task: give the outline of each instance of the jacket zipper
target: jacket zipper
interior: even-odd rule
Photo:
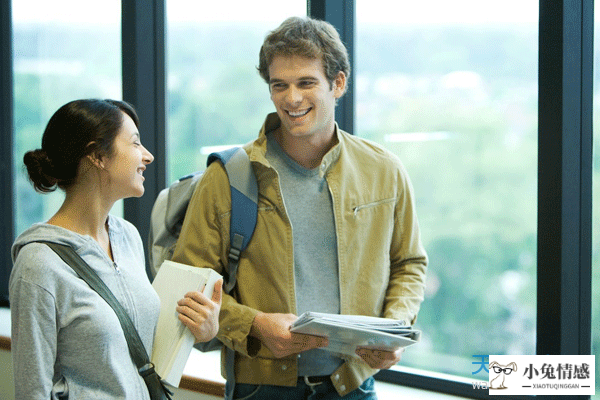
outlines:
[[[386,199],[371,203],[354,207],[353,212],[354,212],[354,216],[356,216],[358,212],[364,209],[374,207],[379,205],[388,203],[396,201],[396,197],[393,198],[387,199]]]

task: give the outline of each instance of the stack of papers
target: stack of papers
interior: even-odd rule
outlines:
[[[374,317],[351,315],[343,315],[308,312],[301,315],[290,328],[291,332],[327,337],[329,341],[329,345],[323,349],[339,354],[357,357],[355,352],[358,345],[383,350],[393,350],[400,347],[406,347],[418,342],[420,338],[420,331],[414,330],[405,321]]]

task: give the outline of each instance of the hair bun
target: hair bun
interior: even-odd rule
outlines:
[[[24,163],[27,169],[29,179],[32,183],[35,189],[36,190],[43,193],[51,192],[55,190],[60,179],[55,177],[54,168],[53,164],[45,150],[41,149],[37,149],[27,152],[24,156]]]

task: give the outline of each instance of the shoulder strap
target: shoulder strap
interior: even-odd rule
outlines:
[[[61,259],[75,270],[75,272],[113,308],[122,326],[128,345],[131,356],[138,369],[147,368],[150,363],[149,357],[141,339],[133,323],[122,306],[110,290],[97,274],[81,257],[71,246],[45,241],[40,241],[48,246],[59,255]]]
[[[231,200],[230,247],[228,255],[228,263],[223,288],[226,293],[230,293],[235,286],[240,254],[248,245],[255,229],[258,209],[258,184],[248,156],[244,149],[237,147],[225,151],[209,154],[207,165],[217,160],[224,165],[229,179],[231,191]],[[225,394],[225,400],[233,399],[233,392],[235,384],[235,373],[234,369],[235,351],[226,346],[225,361],[225,366],[227,378]]]
[[[45,241],[38,241],[49,246],[66,263],[94,290],[112,307],[120,322],[129,348],[130,355],[146,385],[148,389],[151,399],[170,400],[173,393],[167,388],[156,372],[140,337],[133,323],[120,303],[106,285],[96,273],[81,257],[71,246]]]
[[[236,277],[240,254],[248,246],[256,225],[258,206],[258,185],[248,156],[244,148],[236,147],[222,152],[212,153],[208,158],[207,165],[218,160],[224,165],[229,179],[232,204],[230,234],[230,246],[228,257],[227,276],[225,280],[224,289],[226,293],[230,293],[236,283]]]

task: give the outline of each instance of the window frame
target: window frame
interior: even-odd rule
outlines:
[[[594,19],[593,0],[540,0],[539,41],[538,156],[537,333],[537,354],[591,354],[591,296],[592,280],[591,251],[592,216],[592,153],[593,29]],[[143,238],[147,237],[151,207],[154,199],[165,185],[166,170],[165,149],[165,0],[155,1],[152,8],[141,0],[122,0],[123,98],[135,105],[142,123],[141,129],[149,150],[158,157],[147,172],[146,195],[139,199],[125,201],[124,216],[138,228]],[[13,194],[12,135],[0,135],[0,183],[4,183],[0,199],[3,221],[2,260],[0,264],[0,303],[8,306],[8,279],[11,268],[10,247],[14,237],[13,218],[14,198]],[[11,0],[0,0],[0,43],[5,51],[0,54],[0,132],[13,132],[13,98]],[[474,390],[470,384],[393,370],[378,372],[376,378],[387,382],[476,399],[489,397],[487,392]],[[335,3],[324,0],[307,0],[308,15],[329,21],[337,28],[353,60],[355,27],[355,0],[343,0]],[[354,90],[351,78],[349,90],[336,109],[340,126],[350,132],[354,131]],[[589,398],[589,396],[561,396],[561,398]],[[513,398],[531,398],[526,395]]]
[[[12,13],[11,0],[0,0],[0,48],[7,50],[0,52],[0,98],[2,99],[0,107],[0,132],[9,134],[0,134],[0,183],[2,190],[0,194],[0,208],[2,215],[2,223],[3,227],[0,242],[0,249],[1,253],[0,260],[0,306],[8,306],[8,282],[12,265],[10,249],[14,240],[13,191],[13,136],[14,132],[13,125],[13,74],[12,55],[13,51],[12,38]]]

